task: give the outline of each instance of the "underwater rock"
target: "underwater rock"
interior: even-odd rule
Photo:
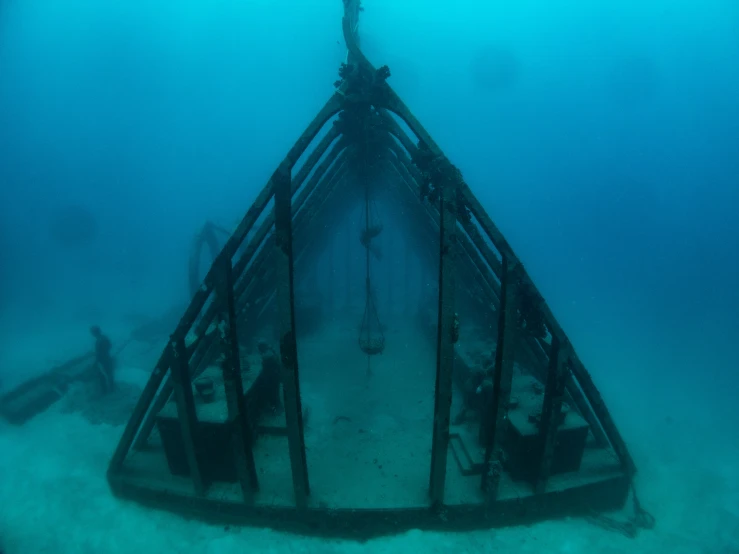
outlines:
[[[89,244],[95,241],[99,233],[99,227],[98,222],[94,215],[87,209],[78,205],[72,205],[64,208],[55,214],[49,224],[49,232],[52,239],[59,244],[68,247],[75,247]]]

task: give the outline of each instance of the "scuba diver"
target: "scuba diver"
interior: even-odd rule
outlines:
[[[111,352],[112,344],[109,338],[103,334],[99,326],[95,325],[90,328],[90,332],[95,339],[95,360],[94,367],[96,371],[96,376],[100,386],[100,392],[102,396],[115,390],[115,383],[114,376],[115,362]]]

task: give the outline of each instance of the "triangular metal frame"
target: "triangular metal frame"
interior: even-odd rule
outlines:
[[[514,357],[525,357],[542,369],[540,379],[546,386],[541,428],[541,447],[536,492],[546,493],[558,416],[564,398],[586,419],[598,445],[612,447],[620,463],[619,491],[626,492],[635,472],[634,462],[596,387],[569,340],[515,253],[457,170],[386,81],[387,69],[373,67],[358,47],[357,31],[359,1],[344,0],[343,30],[349,54],[335,92],[288,153],[225,244],[190,303],[148,381],[110,461],[108,477],[114,491],[122,495],[145,497],[142,486],[133,493],[123,467],[130,449],[145,449],[158,412],[174,396],[193,480],[195,496],[204,497],[208,484],[199,472],[194,443],[195,417],[190,382],[216,350],[227,353],[221,362],[228,401],[228,418],[237,424],[234,444],[245,505],[249,505],[259,486],[254,467],[249,426],[245,418],[239,374],[237,321],[256,321],[268,306],[276,302],[289,449],[296,508],[305,512],[310,496],[299,388],[294,313],[294,264],[319,256],[342,217],[340,207],[362,194],[356,183],[373,175],[391,182],[390,196],[405,207],[402,223],[419,256],[439,266],[439,305],[434,427],[429,487],[432,512],[447,511],[444,500],[456,334],[455,293],[459,279],[455,267],[463,267],[466,278],[462,291],[498,314],[498,345],[495,362],[494,401],[487,432],[485,465],[480,484],[488,497],[487,511],[496,502],[502,463],[498,444],[509,406]],[[339,115],[296,173],[292,170],[325,125]],[[522,332],[520,313],[546,327],[546,335]],[[439,238],[435,248],[425,238],[431,233]],[[397,121],[401,121],[416,136],[412,138]],[[149,500],[162,497],[151,491]]]

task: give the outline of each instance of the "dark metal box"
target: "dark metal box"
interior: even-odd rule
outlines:
[[[538,474],[538,463],[540,459],[541,441],[539,434],[539,426],[529,418],[530,412],[521,408],[511,410],[508,417],[509,425],[506,439],[505,449],[507,456],[506,468],[512,478],[519,480],[534,481]],[[589,431],[588,423],[576,412],[570,411],[559,426],[556,437],[551,469],[551,474],[579,471]]]

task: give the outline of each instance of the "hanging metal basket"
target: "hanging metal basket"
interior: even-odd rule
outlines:
[[[359,337],[359,343],[360,349],[366,354],[370,356],[380,354],[384,351],[385,343],[385,339],[383,335],[378,337]]]

